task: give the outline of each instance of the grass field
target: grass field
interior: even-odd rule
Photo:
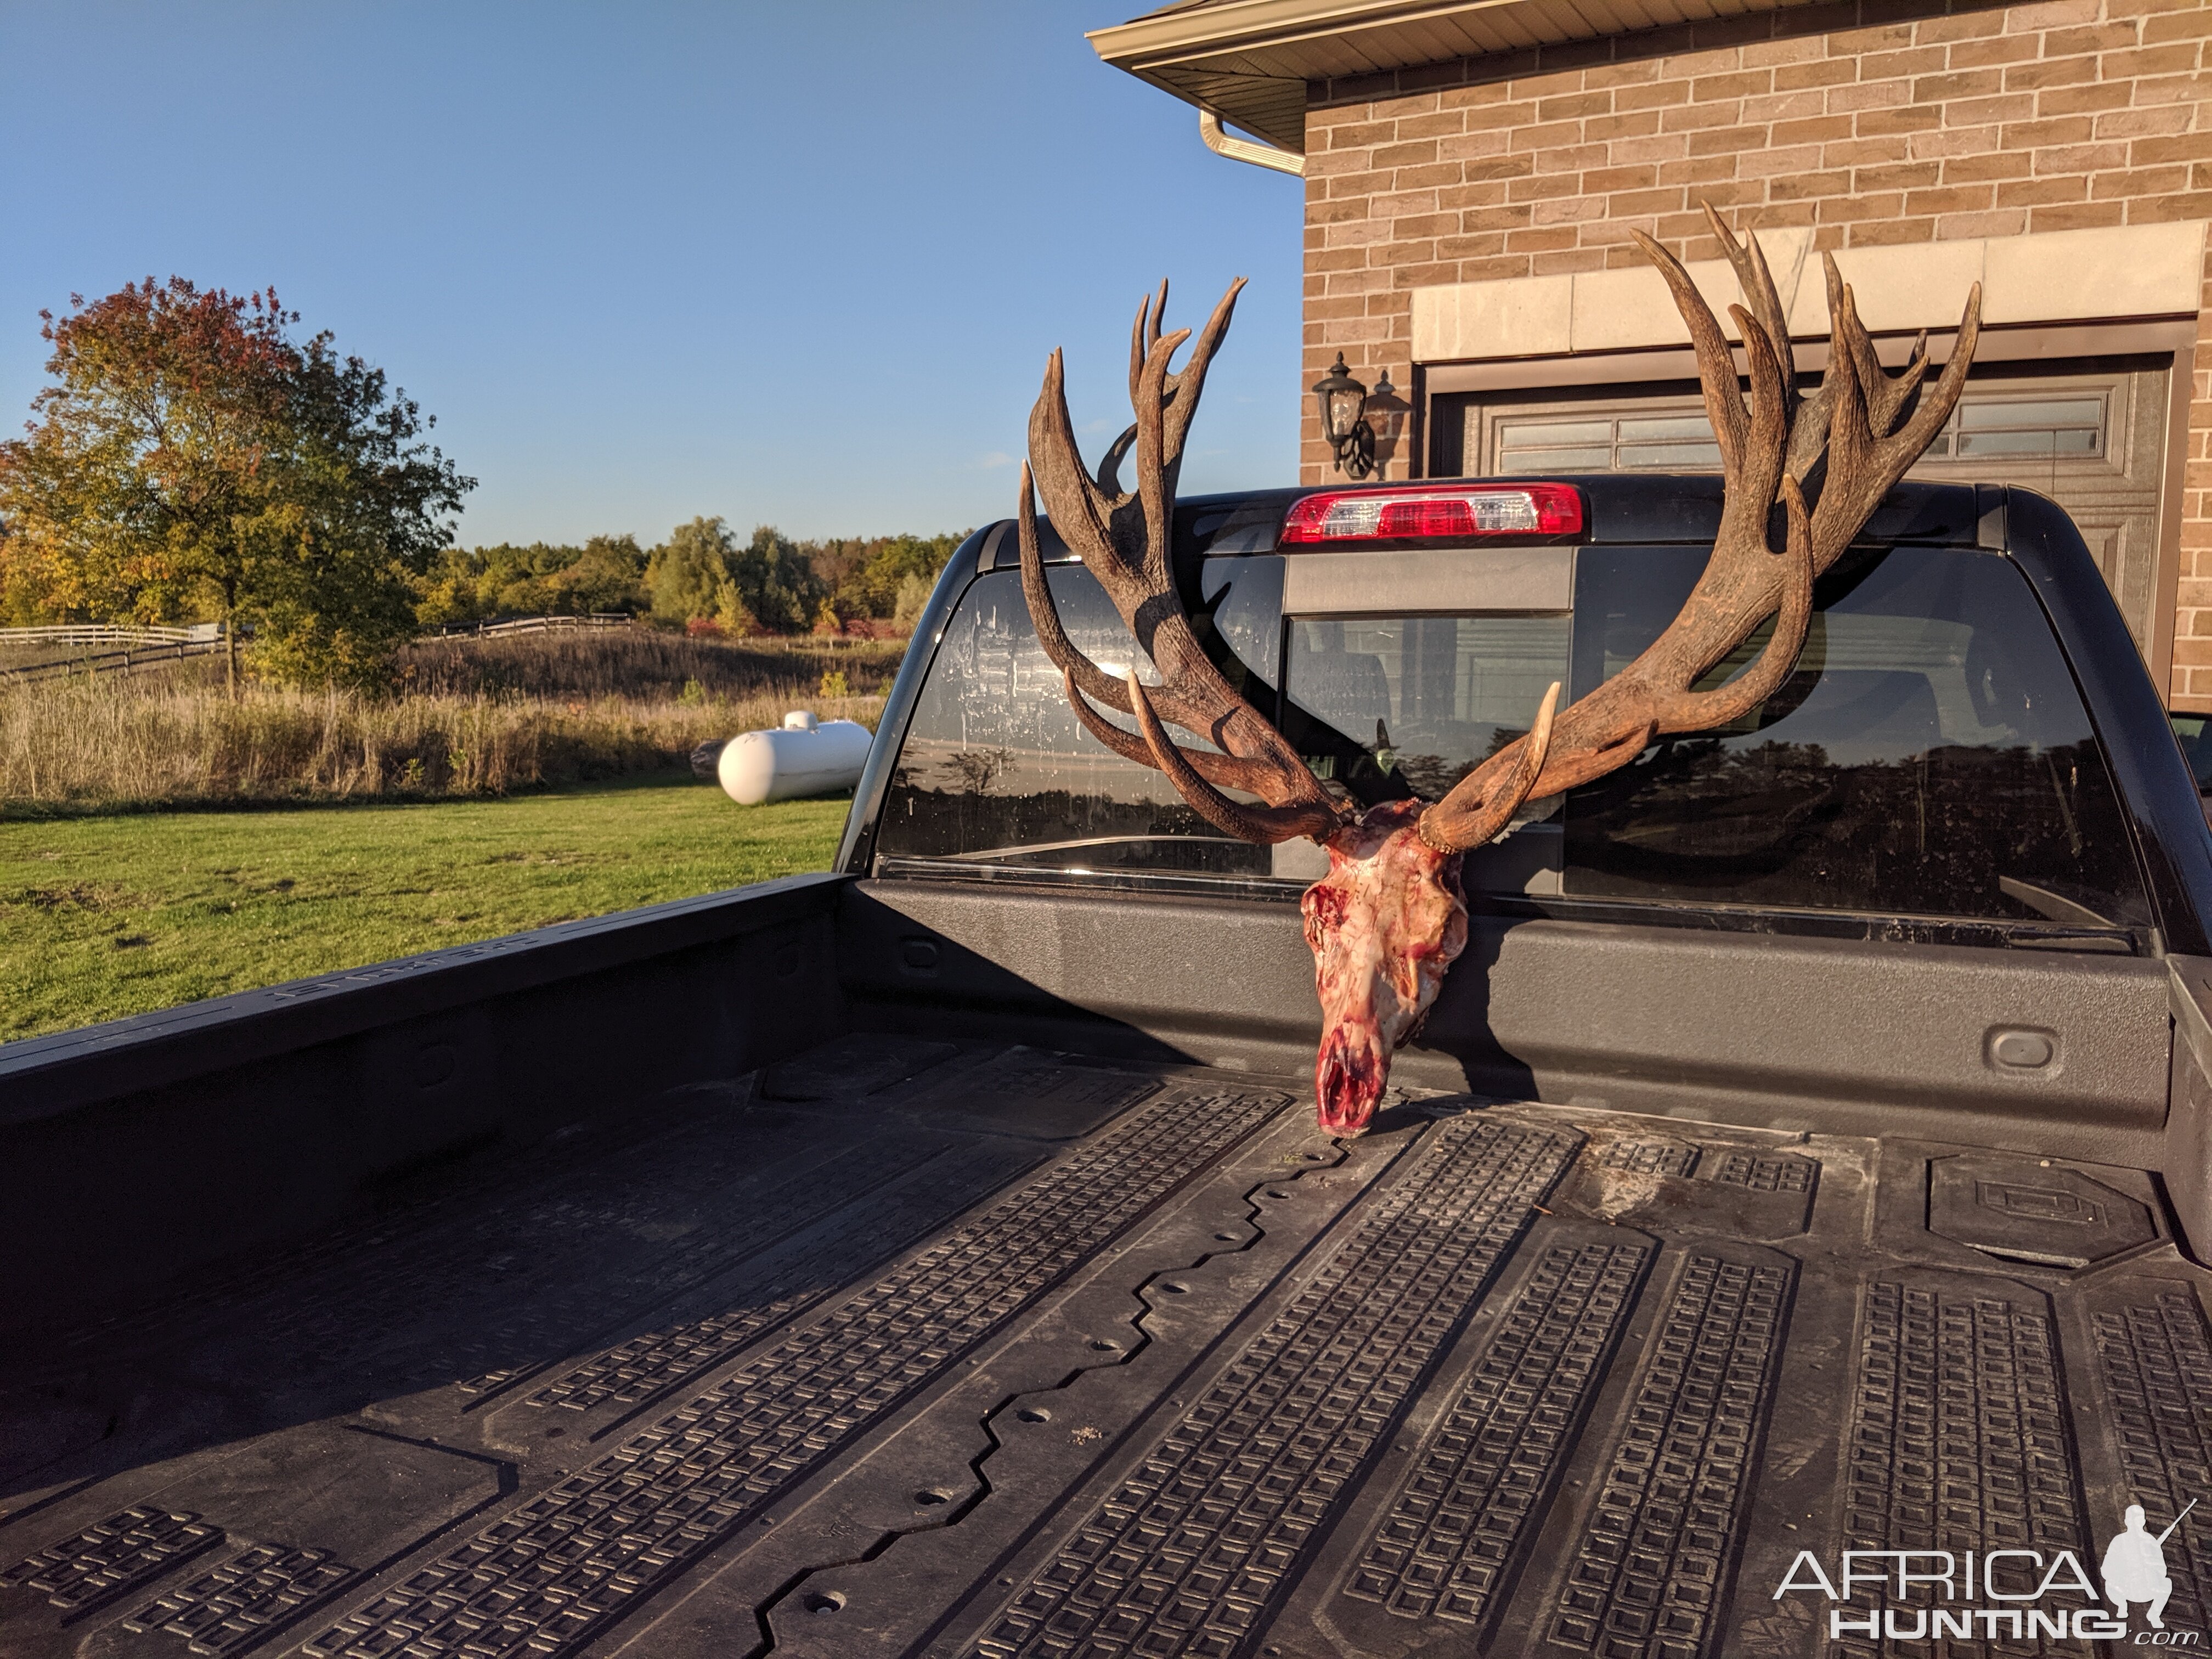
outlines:
[[[192,810],[0,823],[0,1041],[21,1038],[549,924],[829,866],[847,807],[842,799],[738,808],[713,785],[661,776],[495,799],[223,811]]]

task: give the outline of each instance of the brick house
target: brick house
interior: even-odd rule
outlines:
[[[1363,382],[1389,372],[1406,405],[1381,446],[1388,477],[1717,465],[1680,316],[1627,235],[1641,228],[1685,258],[1717,310],[1738,295],[1697,204],[1761,234],[1808,370],[1825,364],[1826,319],[1819,253],[1832,250],[1888,360],[1901,362],[1915,330],[1930,329],[1940,361],[1972,281],[1984,283],[1985,328],[1966,400],[1917,476],[2020,482],[2057,496],[2081,522],[2148,663],[2177,710],[2212,711],[2212,303],[2203,263],[2212,189],[2212,7],[2201,0],[2058,0],[2002,6],[1927,0],[1186,0],[1091,37],[1102,58],[1197,106],[1208,144],[1305,178],[1304,383],[1320,377],[1339,351]],[[1319,482],[1333,463],[1306,398],[1302,477]]]

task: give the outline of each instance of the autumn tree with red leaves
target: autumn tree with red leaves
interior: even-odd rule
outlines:
[[[410,575],[420,575],[452,538],[451,515],[474,483],[419,436],[432,421],[360,357],[339,356],[327,331],[296,343],[274,290],[242,297],[150,277],[90,305],[74,295],[69,317],[41,313],[55,383],[39,393],[26,437],[0,445],[0,599],[58,620],[164,622],[197,615],[225,622],[232,689],[236,690],[240,627],[254,627],[253,668],[289,684],[368,684],[415,624]]]

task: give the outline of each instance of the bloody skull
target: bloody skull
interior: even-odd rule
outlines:
[[[1316,988],[1325,1020],[1315,1073],[1318,1125],[1331,1135],[1358,1135],[1370,1123],[1386,1085],[1392,1054],[1415,1032],[1438,994],[1446,969],[1462,952],[1468,939],[1468,911],[1459,890],[1462,854],[1438,852],[1421,838],[1416,827],[1425,803],[1408,800],[1376,805],[1335,831],[1325,842],[1332,868],[1302,896],[1305,937],[1315,956]]]

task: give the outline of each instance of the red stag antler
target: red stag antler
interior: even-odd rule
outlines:
[[[1307,836],[1328,848],[1332,871],[1302,901],[1326,1024],[1316,1073],[1320,1123],[1331,1133],[1359,1133],[1381,1098],[1392,1051],[1414,1030],[1467,939],[1466,908],[1457,888],[1461,855],[1501,834],[1528,803],[1595,780],[1633,760],[1654,738],[1723,726],[1751,712],[1778,689],[1793,669],[1810,623],[1814,579],[1834,562],[1949,417],[1962,390],[1978,331],[1979,285],[1971,290],[1950,361],[1931,387],[1924,333],[1899,374],[1886,374],[1832,258],[1825,259],[1832,337],[1830,368],[1818,392],[1800,397],[1781,303],[1757,241],[1739,242],[1709,205],[1705,210],[1751,306],[1729,308],[1744,342],[1748,399],[1721,327],[1680,262],[1649,238],[1638,234],[1688,323],[1726,481],[1722,521],[1705,572],[1675,619],[1639,658],[1561,712],[1554,684],[1526,734],[1487,758],[1433,805],[1399,800],[1365,810],[1333,799],[1287,742],[1241,697],[1204,653],[1183,611],[1171,562],[1170,525],[1179,461],[1208,364],[1227,329],[1242,278],[1217,306],[1180,374],[1167,367],[1189,331],[1161,334],[1167,287],[1141,306],[1133,331],[1130,386],[1136,417],[1136,490],[1111,491],[1083,466],[1064,399],[1061,358],[1054,353],[1031,419],[1018,515],[1024,592],[1039,635],[1085,729],[1119,754],[1164,771],[1196,811],[1229,835],[1263,844]],[[1041,491],[1053,523],[1101,585],[1161,676],[1157,687],[1107,675],[1068,641],[1051,601],[1037,541],[1035,491]],[[1753,665],[1717,689],[1692,688],[1772,617],[1773,633]],[[1170,724],[1208,739],[1220,752],[1182,749],[1166,732]],[[1771,548],[1768,520],[1778,498],[1784,507],[1784,548]],[[1099,705],[1134,718],[1135,733],[1103,718]],[[1816,501],[1808,508],[1802,486],[1817,473]]]

